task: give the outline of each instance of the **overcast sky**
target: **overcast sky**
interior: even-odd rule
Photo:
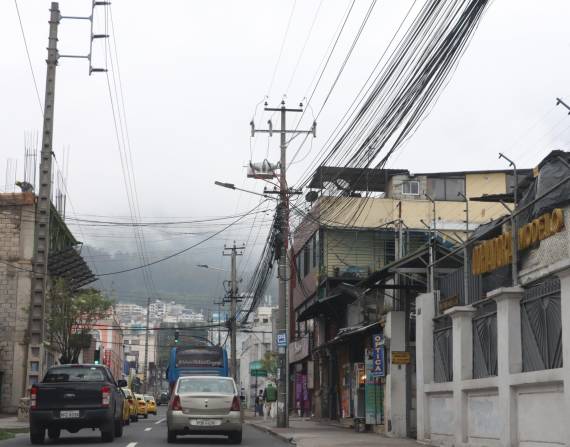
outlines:
[[[250,158],[278,160],[278,139],[260,135],[251,141],[249,123],[253,115],[259,128],[269,119],[258,105],[268,94],[270,105],[278,105],[285,93],[289,104],[296,105],[310,90],[314,76],[351,1],[345,0],[297,0],[280,60],[280,50],[294,2],[290,0],[192,1],[114,0],[112,10],[118,54],[141,214],[150,217],[165,218],[175,216],[198,217],[233,214],[253,207],[259,198],[213,186],[216,179],[259,191],[265,186],[258,181],[246,180],[244,166]],[[450,82],[417,132],[388,164],[393,167],[430,171],[506,168],[496,155],[502,150],[524,167],[535,165],[551,148],[566,148],[570,133],[570,118],[561,107],[555,108],[555,96],[570,99],[570,34],[567,23],[570,12],[570,1],[496,0],[492,2]],[[86,60],[61,59],[57,71],[54,150],[61,166],[64,146],[70,148],[67,185],[73,209],[67,214],[107,216],[125,216],[129,214],[105,73],[89,74]],[[7,159],[17,160],[21,178],[25,132],[41,130],[41,115],[13,0],[0,1],[0,37],[2,44],[0,95],[0,130],[2,137],[0,156],[0,189],[4,190]],[[379,0],[349,63],[319,119],[317,139],[303,148],[297,159],[305,159],[290,168],[290,183],[295,183],[350,104],[412,3],[407,0]],[[18,0],[31,60],[43,103],[49,6],[46,0]],[[371,2],[358,0],[311,105],[317,111]],[[89,22],[64,20],[60,24],[60,54],[88,54]],[[108,248],[124,247],[123,242],[87,228],[79,238],[90,244]],[[89,15],[91,0],[61,0],[62,15]],[[92,48],[95,67],[105,65],[104,46],[99,42]],[[245,240],[252,230],[245,224],[224,238]],[[103,7],[95,15],[95,33],[104,33]],[[310,110],[302,126],[309,127],[312,119]],[[196,240],[189,236],[182,244]]]

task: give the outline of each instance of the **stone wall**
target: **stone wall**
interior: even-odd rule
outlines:
[[[26,348],[25,343],[28,321],[28,310],[30,302],[31,273],[27,271],[32,269],[34,217],[34,196],[30,194],[0,194],[0,372],[2,372],[2,382],[0,390],[0,412],[16,412],[24,390],[24,365]]]

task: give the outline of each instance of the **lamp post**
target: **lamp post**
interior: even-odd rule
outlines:
[[[504,158],[513,169],[514,184],[513,191],[514,209],[510,212],[511,216],[511,237],[512,251],[512,285],[517,287],[518,283],[518,240],[516,220],[517,220],[513,213],[516,209],[518,201],[518,178],[516,164],[510,159],[502,153],[499,153],[499,159]]]

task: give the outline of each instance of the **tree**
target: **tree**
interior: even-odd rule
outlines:
[[[105,297],[96,289],[87,289],[72,291],[63,279],[57,279],[49,291],[47,298],[48,311],[47,322],[48,339],[51,344],[61,355],[60,360],[61,364],[77,363],[81,350],[91,346],[91,332],[98,320],[108,317],[113,301]]]
[[[266,351],[261,361],[263,367],[267,372],[269,376],[275,377],[277,372],[277,362],[278,356],[276,352]]]

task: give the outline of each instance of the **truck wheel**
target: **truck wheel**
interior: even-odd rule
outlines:
[[[60,438],[61,430],[62,429],[56,428],[48,428],[47,432],[48,434],[48,438],[51,440],[57,440]]]
[[[122,437],[123,433],[123,424],[121,419],[119,419],[115,421],[114,433],[115,437]]]
[[[170,443],[175,443],[177,439],[177,437],[176,432],[169,430],[168,429],[167,438],[167,442]]]
[[[110,421],[112,422],[107,423],[101,427],[101,438],[103,442],[113,442],[115,438],[115,430],[114,421]]]
[[[45,435],[45,428],[30,427],[30,440],[31,444],[42,444],[44,443]]]

